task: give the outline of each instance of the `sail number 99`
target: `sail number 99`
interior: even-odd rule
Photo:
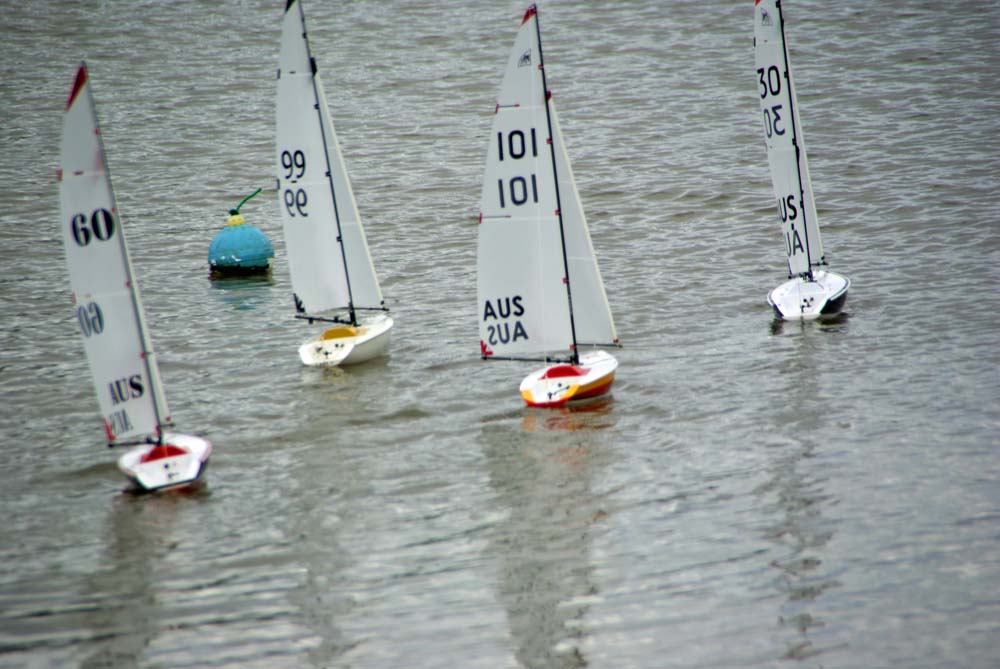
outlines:
[[[301,150],[297,150],[290,152],[286,150],[281,153],[281,162],[283,167],[286,171],[284,178],[294,183],[304,176],[306,169],[306,162],[304,154]]]
[[[287,211],[290,217],[295,217],[296,215],[307,218],[308,214],[305,210],[308,199],[306,191],[300,188],[298,189],[285,189],[283,195],[284,203]]]
[[[498,157],[501,162],[506,158],[518,160],[528,156],[530,150],[530,157],[537,158],[538,153],[536,129],[532,127],[527,135],[521,130],[511,130],[505,135],[503,131],[497,132],[498,152]],[[515,176],[508,179],[497,179],[500,208],[506,208],[508,200],[514,205],[519,206],[527,203],[530,198],[534,203],[538,202],[537,176],[533,173],[527,176]]]
[[[70,227],[74,241],[81,247],[85,247],[94,239],[101,241],[106,241],[112,237],[115,227],[114,217],[109,210],[102,208],[94,211],[89,218],[85,214],[79,213],[72,217]]]
[[[280,160],[285,172],[284,179],[293,184],[297,183],[306,174],[306,159],[302,150],[290,151],[286,150],[281,153]],[[285,188],[282,196],[287,213],[291,217],[308,217],[306,207],[308,200],[307,192],[301,188]]]

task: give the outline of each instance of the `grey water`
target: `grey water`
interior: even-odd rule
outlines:
[[[283,2],[4,2],[0,19],[0,666],[7,667],[998,667],[1000,655],[1000,5],[984,1],[783,2],[820,222],[831,267],[854,281],[843,320],[826,324],[775,324],[764,294],[784,279],[784,261],[756,99],[751,2],[547,1],[539,8],[546,67],[623,348],[613,398],[574,411],[528,410],[516,390],[532,365],[479,360],[474,267],[480,184],[496,91],[525,3],[505,0],[307,2],[307,25],[382,286],[396,323],[389,358],[352,369],[305,369],[295,351],[312,330],[295,319],[274,189],[274,95]],[[131,496],[106,447],[72,306],[59,232],[56,170],[63,109],[78,61],[88,62],[116,192],[177,428],[210,438],[216,447],[203,490],[192,495]],[[272,239],[277,253],[271,280],[211,282],[207,246],[239,199],[263,186],[242,212]]]

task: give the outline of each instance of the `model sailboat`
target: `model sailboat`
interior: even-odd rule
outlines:
[[[64,117],[59,176],[62,233],[73,294],[74,316],[80,326],[109,445],[140,445],[125,452],[118,460],[120,470],[141,489],[151,491],[186,486],[196,481],[204,470],[212,450],[210,442],[197,436],[166,433],[163,428],[172,424],[130,259],[109,176],[86,67],[83,63],[77,72]]]
[[[521,396],[529,406],[550,407],[602,395],[610,391],[618,361],[602,349],[580,354],[580,347],[619,346],[618,340],[551,95],[546,86],[537,11],[534,4],[525,13],[504,74],[491,131],[482,192],[478,237],[478,290],[480,346],[483,359],[534,360],[551,364],[527,376],[520,385]]]
[[[785,320],[810,320],[839,313],[846,302],[850,280],[823,268],[827,265],[821,240],[786,42],[780,0],[755,0],[755,30],[754,43],[757,87],[763,119],[768,158],[779,216],[783,229],[790,279],[770,292],[767,299],[778,316]]]
[[[289,0],[285,9],[282,28],[277,90],[277,144],[278,194],[297,317],[336,324],[301,346],[298,355],[306,365],[342,365],[362,362],[386,353],[393,321],[386,312],[347,172],[342,158],[315,63],[310,52],[301,1]]]

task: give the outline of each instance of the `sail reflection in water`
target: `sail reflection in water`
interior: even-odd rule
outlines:
[[[496,527],[488,549],[496,553],[499,573],[497,596],[506,611],[515,654],[520,666],[586,667],[587,615],[592,603],[599,600],[591,556],[591,534],[606,513],[602,506],[604,498],[592,490],[594,475],[608,463],[608,449],[602,429],[613,425],[605,411],[600,410],[563,416],[563,428],[548,429],[537,422],[527,432],[514,426],[486,421],[482,425],[480,437],[492,485],[500,507],[507,511],[507,518]]]

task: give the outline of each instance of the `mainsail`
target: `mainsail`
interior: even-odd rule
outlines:
[[[152,435],[162,437],[161,430],[170,420],[152,344],[144,321],[143,310],[111,184],[86,66],[81,64],[65,112],[61,148],[59,181],[62,234],[73,294],[74,315],[80,327],[109,443]]]
[[[810,274],[813,266],[826,265],[818,223],[789,59],[780,4],[777,0],[755,0],[755,63],[759,96],[769,163],[779,216],[782,224],[790,276]]]
[[[339,309],[353,309],[382,309],[383,300],[348,176],[346,172],[320,79],[309,48],[301,2],[291,0],[286,7],[282,28],[277,91],[277,141],[276,145],[279,202],[293,288],[302,311],[312,315]]]
[[[478,293],[481,351],[484,356],[560,355],[575,358],[577,344],[604,344],[617,342],[614,327],[551,97],[546,87],[536,7],[531,6],[525,14],[506,67],[492,125],[481,196],[478,241]]]

